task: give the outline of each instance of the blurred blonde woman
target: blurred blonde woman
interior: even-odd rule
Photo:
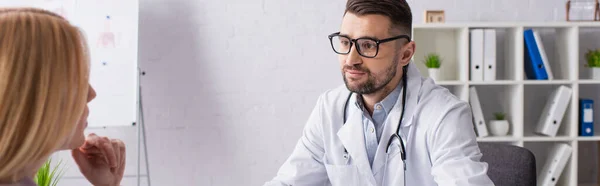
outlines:
[[[84,130],[87,125],[88,108],[86,104],[95,98],[95,92],[88,82],[90,66],[87,45],[80,30],[56,14],[44,10],[29,8],[0,8],[0,185],[36,185],[33,181],[33,177],[42,164],[55,152],[61,150],[72,150],[72,155],[80,170],[90,183],[97,186],[116,186],[120,184],[125,166],[125,146],[121,141],[91,134],[85,137]]]

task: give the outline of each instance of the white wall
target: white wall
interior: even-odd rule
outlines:
[[[345,4],[343,0],[332,1],[314,0],[289,1],[273,0],[232,0],[224,1],[202,0],[142,0],[140,7],[140,64],[147,74],[142,80],[152,186],[187,185],[227,186],[234,185],[260,185],[275,175],[276,171],[292,150],[304,124],[319,94],[342,83],[337,60],[330,47],[326,36],[338,29]],[[422,23],[424,9],[445,9],[448,21],[563,21],[565,12],[563,0],[408,0],[413,9],[414,23]],[[135,128],[121,129],[94,129],[90,131],[124,139],[128,144],[127,175],[123,185],[135,185],[136,147]],[[74,164],[70,163],[71,168],[61,185],[85,185]],[[68,152],[63,152],[62,157],[68,160]]]

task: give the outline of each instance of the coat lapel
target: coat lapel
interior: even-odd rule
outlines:
[[[379,174],[385,164],[387,157],[386,150],[390,137],[397,131],[398,127],[398,122],[401,116],[402,108],[402,91],[397,101],[385,122],[385,126],[380,140],[378,146],[373,164],[373,170],[375,177]],[[407,93],[404,117],[402,122],[400,131],[400,135],[405,145],[407,145],[408,137],[402,134],[406,134],[406,130],[413,124],[412,120],[414,111],[418,101],[422,81],[420,72],[416,68],[414,64],[411,64],[408,69],[408,80],[407,84],[408,88],[406,93]],[[401,87],[404,89],[405,87]]]
[[[372,173],[367,156],[365,143],[364,138],[362,115],[361,111],[353,104],[357,101],[354,93],[352,97],[349,101],[347,109],[348,113],[346,122],[337,133],[337,134],[343,145],[348,152],[353,162],[357,167],[361,175],[367,176],[369,183],[375,184],[375,180]]]

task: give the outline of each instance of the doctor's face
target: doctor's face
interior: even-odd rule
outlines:
[[[339,54],[338,56],[344,81],[349,90],[361,94],[369,94],[377,92],[382,89],[392,81],[396,77],[402,76],[401,66],[398,65],[401,57],[401,52],[399,42],[406,43],[406,38],[389,42],[381,43],[378,48],[373,43],[366,40],[351,43],[350,53],[346,54]],[[396,36],[397,35],[391,35],[390,30],[391,22],[389,18],[381,15],[366,15],[358,16],[349,12],[343,18],[339,35],[346,37],[336,37],[332,43],[348,43],[343,45],[350,45],[348,39],[369,38],[380,40]],[[360,56],[355,46],[359,44],[359,49],[364,56]]]

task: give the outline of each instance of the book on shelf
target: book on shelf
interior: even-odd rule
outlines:
[[[593,109],[593,101],[592,99],[580,98],[579,105],[579,125],[580,123],[579,131],[579,135],[582,136],[593,136],[594,132],[593,121],[594,114]]]
[[[527,79],[536,80],[553,80],[553,76],[547,55],[540,36],[539,35],[538,31],[532,29],[528,29],[524,31],[524,66],[525,72]]]
[[[485,137],[489,136],[489,134],[485,120],[482,110],[477,91],[475,87],[470,87],[470,91],[469,102],[472,110],[473,116],[473,122],[476,133],[479,137]]]
[[[546,103],[538,120],[534,133],[546,136],[555,137],[561,124],[568,107],[569,101],[570,103],[572,93],[572,89],[563,85],[561,85],[555,90],[551,93]]]
[[[494,29],[484,29],[484,46],[483,55],[484,57],[483,62],[484,66],[483,75],[483,80],[486,81],[495,81],[496,79],[496,45],[496,30]]]
[[[567,144],[561,143],[556,143],[549,149],[548,156],[542,168],[539,172],[537,180],[539,186],[552,186],[556,185],[573,151],[572,147]]]
[[[469,46],[470,56],[470,68],[469,72],[471,81],[484,81],[484,72],[483,68],[484,62],[484,29],[471,29],[470,32],[470,42]]]

